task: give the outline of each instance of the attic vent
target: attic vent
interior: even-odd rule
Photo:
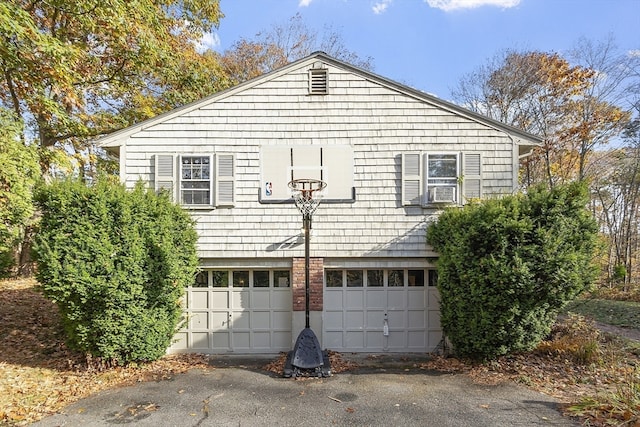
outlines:
[[[328,93],[328,69],[319,69],[309,69],[309,92],[313,95],[324,94]]]

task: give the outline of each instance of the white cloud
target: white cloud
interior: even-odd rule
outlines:
[[[394,0],[382,0],[378,2],[372,7],[373,12],[376,14],[380,14],[384,13],[389,6],[393,1]]]
[[[197,51],[201,53],[210,50],[214,50],[221,45],[220,39],[217,33],[213,32],[209,32],[203,34],[202,38],[196,43],[196,47]]]
[[[306,7],[310,5],[313,0],[300,0],[298,6],[301,7]]]
[[[634,58],[640,58],[640,50],[636,50],[631,50],[628,52],[628,56]]]
[[[468,9],[477,8],[483,6],[494,6],[502,8],[509,8],[517,6],[521,0],[425,0],[430,7],[440,9],[446,12],[461,9]]]

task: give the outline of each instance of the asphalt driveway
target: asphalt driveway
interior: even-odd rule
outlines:
[[[460,374],[446,374],[403,367],[392,357],[371,359],[372,363],[366,363],[361,355],[361,368],[352,372],[342,373],[323,379],[286,379],[259,369],[265,361],[253,358],[220,358],[214,361],[215,369],[193,370],[169,380],[146,383],[105,391],[70,405],[62,413],[40,420],[35,426],[111,426],[115,424],[132,424],[138,426],[397,426],[534,426],[538,425],[571,426],[580,425],[559,414],[557,402],[553,398],[514,384],[491,386],[474,384],[467,376]]]

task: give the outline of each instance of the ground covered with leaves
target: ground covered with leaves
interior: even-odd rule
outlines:
[[[192,368],[207,366],[207,358],[197,355],[168,356],[156,362],[139,366],[120,367],[114,366],[107,367],[96,361],[88,360],[81,355],[68,350],[64,344],[57,307],[34,289],[35,282],[31,280],[7,280],[0,283],[0,424],[25,425],[52,414],[69,404],[96,392],[113,387],[142,381],[166,379]]]
[[[57,412],[65,406],[98,391],[142,381],[168,379],[191,368],[208,366],[207,357],[199,355],[167,356],[156,362],[138,366],[107,366],[68,350],[64,344],[57,308],[36,290],[34,280],[10,280],[0,282],[0,425],[25,425]],[[557,324],[551,337],[532,352],[500,358],[494,361],[480,364],[439,356],[413,367],[422,370],[436,370],[468,375],[477,382],[489,384],[511,381],[530,387],[555,397],[563,403],[567,415],[577,416],[587,425],[640,426],[640,331],[626,331],[630,339],[621,338],[614,328],[598,328],[595,324],[577,316],[568,316]],[[358,369],[357,365],[332,352],[330,356],[333,374]],[[281,356],[263,368],[278,374],[282,372],[285,356]]]

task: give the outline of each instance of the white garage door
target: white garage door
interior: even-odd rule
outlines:
[[[325,271],[324,309],[323,318],[323,346],[329,349],[338,351],[371,352],[385,351],[392,352],[426,352],[433,351],[440,341],[441,337],[438,295],[436,287],[428,285],[430,275],[433,283],[435,279],[433,270],[398,269],[394,270],[377,270],[337,269]]]
[[[290,350],[292,338],[292,298],[289,270],[213,270],[200,273],[195,286],[187,288],[185,313],[187,319],[184,328],[176,335],[176,341],[169,351],[174,352],[227,353],[273,353]]]

